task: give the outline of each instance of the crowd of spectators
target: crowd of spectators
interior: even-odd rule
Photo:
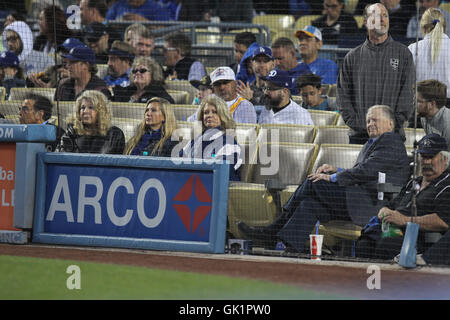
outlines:
[[[359,30],[355,19],[344,11],[345,0],[324,0],[319,11],[320,17],[292,35],[276,37],[270,45],[259,44],[255,35],[250,32],[237,33],[234,42],[234,62],[229,65],[216,65],[211,73],[207,73],[203,60],[192,55],[192,42],[189,36],[179,31],[156,37],[156,30],[142,23],[149,21],[212,21],[250,23],[254,14],[271,13],[256,1],[117,0],[111,3],[103,0],[79,0],[81,27],[75,30],[69,27],[67,14],[60,6],[49,5],[39,12],[39,33],[34,37],[25,15],[13,11],[7,15],[2,33],[3,51],[0,55],[0,85],[5,88],[7,98],[14,87],[55,88],[54,101],[73,101],[74,109],[63,128],[58,127],[57,141],[47,147],[50,151],[162,156],[174,156],[175,142],[170,139],[177,125],[171,105],[176,103],[165,85],[169,82],[187,81],[199,91],[193,102],[199,109],[186,120],[201,123],[201,135],[194,137],[176,156],[228,160],[230,164],[230,180],[240,180],[242,159],[238,142],[227,134],[240,123],[315,125],[308,110],[338,111],[348,127],[351,144],[364,144],[364,149],[355,165],[359,180],[347,183],[352,185],[373,180],[375,175],[360,168],[371,159],[374,144],[382,149],[385,142],[391,150],[400,141],[404,141],[404,130],[416,115],[427,134],[438,134],[450,147],[450,117],[447,112],[450,87],[450,42],[448,36],[449,14],[438,8],[440,1],[419,0],[420,30],[415,19],[415,7],[402,0],[359,1],[354,13],[364,15],[363,29]],[[279,234],[294,250],[302,252],[305,239],[318,217],[308,213],[308,224],[303,226],[302,237],[292,235],[299,230],[297,219],[304,219],[304,210],[296,210],[308,204],[303,192],[318,193],[322,185],[314,183],[324,179],[335,185],[323,188],[333,198],[339,191],[345,199],[347,189],[333,187],[346,177],[337,167],[328,173],[322,166],[297,191],[286,212],[286,218],[271,235]],[[135,134],[127,142],[121,129],[114,124],[109,102],[124,103],[141,103],[143,119],[136,127]],[[51,102],[31,94],[24,99],[19,111],[19,123],[51,124]],[[365,33],[366,39],[348,52],[341,63],[319,56],[324,45],[337,45],[341,36]],[[285,1],[285,12],[298,16],[317,13],[317,1]],[[406,151],[400,158],[398,152],[382,150],[384,166],[396,174],[410,168],[404,160],[404,168],[393,167],[394,162],[406,159]],[[162,62],[155,59],[154,51],[157,38],[162,41]],[[330,98],[322,90],[325,85],[336,86],[337,99]],[[406,47],[401,41],[412,35],[423,39]],[[448,217],[442,213],[439,232],[448,231]],[[129,21],[124,31],[110,25],[109,21]],[[245,234],[265,233],[240,224]],[[107,65],[106,74],[99,78],[98,65]],[[313,198],[322,205],[329,200]],[[294,95],[302,99],[301,103],[294,102]],[[376,194],[368,187],[369,198]],[[401,185],[406,183],[407,177],[402,175]],[[417,99],[417,116],[413,111]],[[351,215],[341,214],[352,221]],[[433,183],[433,176],[426,183]]]

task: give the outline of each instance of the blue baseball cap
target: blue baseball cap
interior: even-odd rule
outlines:
[[[68,53],[72,48],[77,47],[87,47],[83,42],[76,38],[68,38],[61,44],[60,48],[64,48]]]
[[[446,140],[442,137],[436,133],[432,133],[432,134],[425,135],[418,143],[418,148],[417,152],[422,155],[434,156],[440,152],[443,151],[447,151],[448,146]]]
[[[19,61],[18,57],[14,52],[8,51],[6,51],[0,54],[0,66],[3,67],[18,67],[20,62]]]
[[[274,60],[274,59],[271,48],[265,46],[261,46],[256,48],[255,49],[252,54],[252,60],[256,58],[256,57],[260,55],[264,55],[268,57],[269,59]]]
[[[62,57],[71,60],[78,61],[87,62],[90,64],[95,64],[95,60],[96,60],[95,54],[93,50],[86,46],[82,47],[75,47],[70,50],[68,54],[63,54]]]
[[[280,87],[285,88],[291,89],[295,83],[295,78],[291,77],[287,71],[279,70],[280,69],[275,69],[270,71],[267,77],[259,77],[263,80],[271,82]]]

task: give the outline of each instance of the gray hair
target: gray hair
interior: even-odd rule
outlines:
[[[371,110],[376,109],[381,109],[386,118],[387,118],[395,123],[395,116],[393,111],[391,107],[387,105],[375,105],[371,107],[367,110],[366,116]]]

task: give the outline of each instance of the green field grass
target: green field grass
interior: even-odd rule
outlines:
[[[133,299],[190,300],[257,299],[340,299],[344,298],[326,294],[304,290],[299,287],[279,284],[263,281],[187,272],[180,272],[130,266],[95,263],[77,261],[10,256],[0,256],[0,299],[38,299],[42,300],[53,299],[61,300],[72,299]],[[67,282],[72,283],[74,274],[67,272],[67,268],[72,265],[80,267],[80,289],[68,289]]]

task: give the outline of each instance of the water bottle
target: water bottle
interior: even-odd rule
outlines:
[[[387,222],[382,221],[382,227],[381,225],[382,233],[381,237],[384,238],[395,237],[399,237],[403,236],[403,232],[397,227],[391,226],[390,223],[385,223]]]

